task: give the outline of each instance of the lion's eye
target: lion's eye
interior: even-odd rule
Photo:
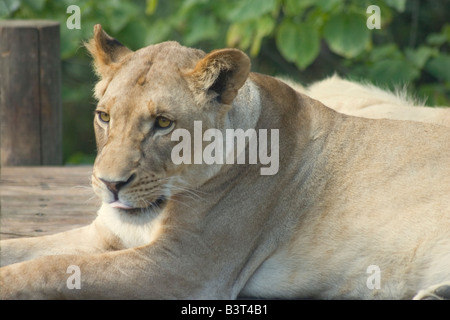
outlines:
[[[104,112],[98,112],[98,116],[101,121],[105,123],[109,123],[110,119],[110,115],[108,113]]]
[[[170,127],[173,123],[174,122],[165,117],[161,116],[159,116],[158,118],[157,116],[155,123],[156,127],[162,129],[166,129]]]

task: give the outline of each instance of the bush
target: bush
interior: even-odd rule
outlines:
[[[90,161],[96,150],[91,120],[95,102],[90,96],[95,79],[90,67],[90,60],[81,42],[91,37],[94,24],[101,23],[104,29],[132,49],[167,40],[176,40],[187,46],[199,47],[206,51],[224,47],[237,47],[247,52],[252,58],[254,71],[275,75],[285,75],[303,83],[308,83],[336,73],[354,79],[363,79],[384,87],[404,86],[420,98],[426,98],[429,105],[450,105],[450,26],[448,22],[450,1],[388,0],[369,1],[355,0],[215,0],[173,0],[169,1],[145,0],[127,2],[116,0],[62,0],[58,1],[42,0],[5,0],[0,6],[0,18],[51,19],[61,21],[61,49],[63,80],[64,134],[64,158],[66,162]],[[77,4],[81,11],[81,29],[66,29],[67,6]],[[366,11],[373,3],[380,9],[381,29],[368,29],[366,22],[371,19],[373,11]]]

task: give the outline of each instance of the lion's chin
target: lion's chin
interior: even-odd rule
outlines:
[[[129,214],[133,214],[142,213],[150,211],[154,212],[155,211],[161,210],[165,204],[167,200],[165,196],[161,195],[163,196],[158,197],[155,201],[149,203],[149,205],[145,207],[133,207],[128,205],[124,203],[119,200],[109,203],[109,206],[113,208],[118,209],[123,212]]]

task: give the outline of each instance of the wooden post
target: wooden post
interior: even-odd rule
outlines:
[[[61,88],[61,72],[59,23],[52,21],[14,20],[0,21],[0,140],[1,166],[34,165],[62,165]]]

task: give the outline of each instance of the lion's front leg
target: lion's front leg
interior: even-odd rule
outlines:
[[[42,257],[37,259],[0,268],[0,299],[135,299],[212,298],[229,298],[230,291],[227,283],[221,281],[220,266],[213,265],[209,266],[190,256],[175,254],[157,246],[147,246],[146,248],[128,249],[92,255],[77,256],[67,255]],[[210,280],[214,280],[214,285],[208,286]]]
[[[121,248],[120,242],[108,229],[102,226],[97,219],[90,225],[68,231],[46,236],[39,237],[4,240],[0,242],[0,266],[5,266],[11,264],[34,259],[42,256],[68,254],[90,254],[107,251],[108,250]]]
[[[127,282],[134,281],[125,273],[121,273],[119,264],[112,262],[116,257],[106,254],[99,254],[95,255],[71,255],[49,256],[10,265],[0,268],[0,296],[2,300],[7,299],[68,299],[111,298],[119,298],[119,295]]]

